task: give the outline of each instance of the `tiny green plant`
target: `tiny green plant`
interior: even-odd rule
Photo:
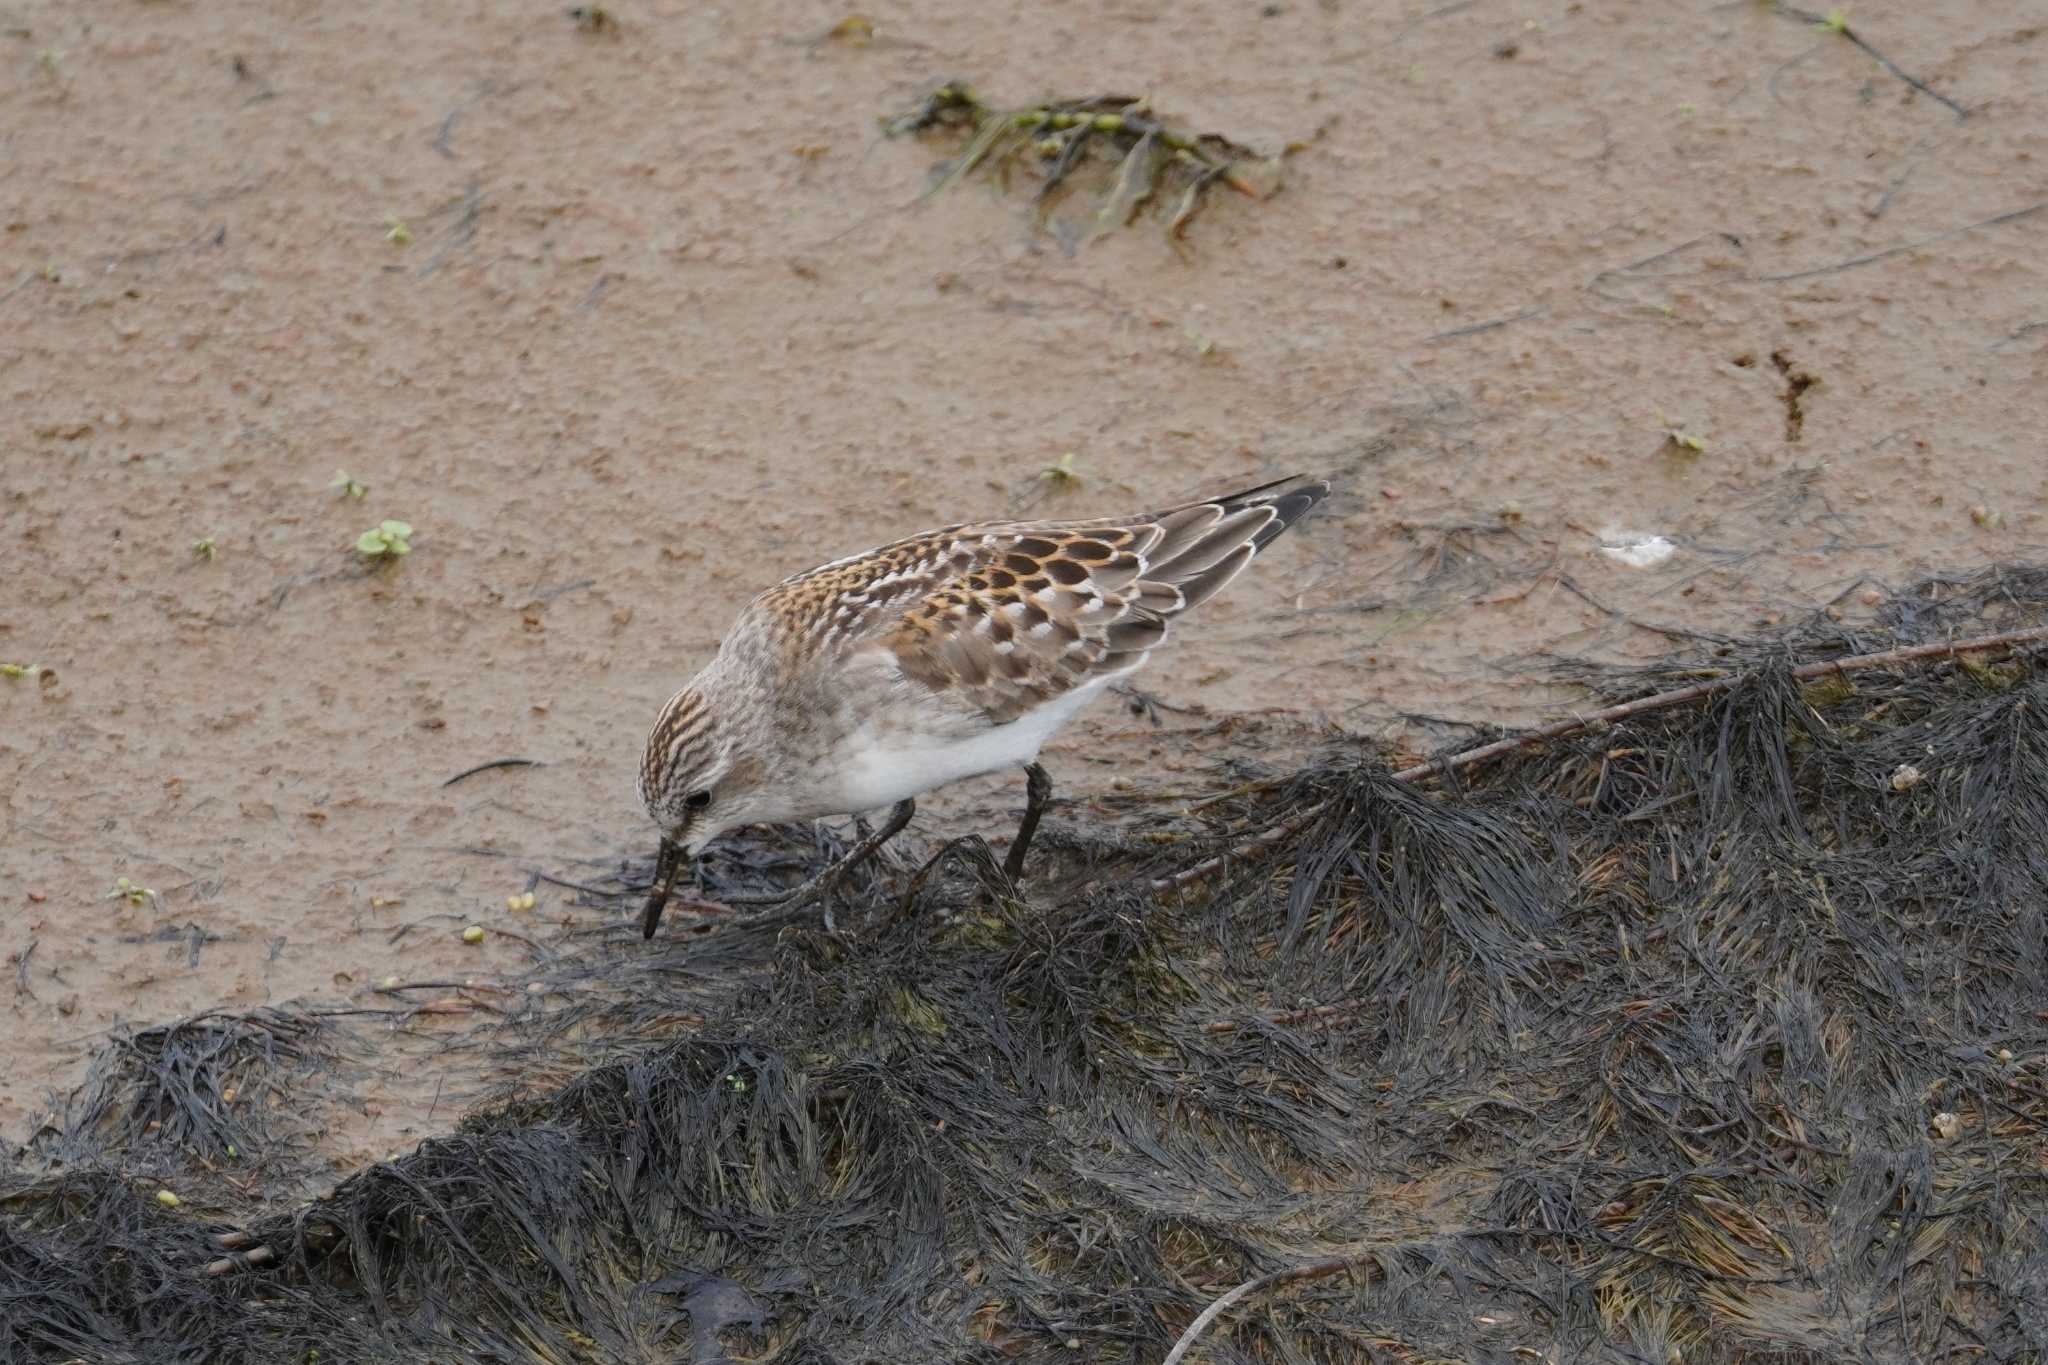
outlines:
[[[385,219],[387,241],[401,247],[409,246],[414,240],[412,231],[402,219],[392,216]]]
[[[133,882],[128,877],[121,877],[116,880],[114,888],[104,899],[123,899],[131,906],[139,907],[148,902],[158,899],[159,893],[155,890]]]
[[[1058,461],[1042,470],[1041,477],[1047,482],[1059,487],[1069,487],[1078,486],[1083,478],[1075,469],[1076,452],[1069,451],[1061,455]]]
[[[30,664],[5,663],[0,665],[0,676],[12,680],[16,680],[34,676],[41,671],[40,665]]]
[[[1848,26],[1846,11],[1838,7],[1830,9],[1825,16],[1816,21],[1816,26],[1837,34],[1844,34]]]
[[[378,527],[365,531],[357,538],[356,549],[366,557],[401,557],[411,552],[409,541],[413,528],[406,522],[386,519]]]
[[[340,491],[342,496],[359,500],[365,496],[369,486],[343,470],[337,470],[336,476],[329,486]]]
[[[1669,446],[1688,453],[1699,453],[1706,449],[1707,443],[1704,439],[1686,430],[1673,422],[1659,411],[1656,415],[1657,424],[1663,429],[1666,442]]]
[[[191,546],[191,550],[195,557],[210,561],[214,560],[218,553],[218,534],[207,536],[194,541]]]

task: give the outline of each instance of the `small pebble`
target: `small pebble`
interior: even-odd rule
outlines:
[[[167,1189],[161,1189],[156,1196],[157,1202],[162,1206],[168,1209],[174,1209],[180,1206],[181,1200],[175,1193]]]
[[[1924,779],[1921,771],[1911,764],[1901,764],[1890,776],[1890,785],[1895,792],[1905,792],[1918,785]]]
[[[1937,1136],[1944,1140],[1951,1140],[1958,1136],[1961,1130],[1961,1122],[1958,1116],[1951,1112],[1936,1113],[1932,1120],[1932,1126]]]
[[[1998,1061],[2003,1064],[2010,1064],[2014,1059],[2014,1054],[2010,1048],[2000,1048],[1995,1055]]]
[[[397,989],[401,985],[400,978],[396,974],[385,977],[381,984],[381,988],[388,991]]]
[[[462,937],[465,942],[472,944],[479,944],[483,942],[485,935],[484,929],[477,925],[472,925],[463,930]]]

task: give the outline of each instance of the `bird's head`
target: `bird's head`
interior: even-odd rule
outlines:
[[[664,839],[690,858],[696,857],[707,843],[725,830],[747,822],[752,785],[747,781],[749,766],[735,762],[734,737],[703,690],[694,684],[675,695],[659,715],[647,742],[639,779],[640,796]]]
[[[642,926],[650,938],[674,878],[718,834],[772,815],[765,804],[760,761],[742,756],[740,729],[717,705],[715,689],[700,679],[674,696],[660,713],[647,742],[639,778],[639,793],[662,838],[654,892]]]

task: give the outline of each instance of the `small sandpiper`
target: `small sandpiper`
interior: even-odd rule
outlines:
[[[712,661],[662,708],[648,740],[639,780],[640,795],[662,834],[654,886],[643,916],[643,935],[652,938],[678,872],[716,836],[736,827],[892,808],[886,824],[780,902],[791,909],[813,898],[909,823],[917,795],[960,779],[1019,765],[1027,772],[1027,806],[1004,868],[1014,881],[1051,793],[1051,780],[1036,760],[1042,744],[1097,694],[1142,666],[1176,616],[1213,596],[1330,491],[1327,480],[1296,476],[1223,496],[1122,518],[971,523],[929,531],[801,573],[764,592],[743,610]]]

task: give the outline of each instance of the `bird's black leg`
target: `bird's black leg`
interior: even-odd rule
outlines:
[[[895,805],[883,827],[861,839],[843,856],[785,896],[763,897],[727,898],[727,903],[733,905],[774,905],[779,916],[798,910],[831,888],[850,869],[869,858],[884,844],[908,825],[915,811],[914,799],[905,799]]]
[[[1020,878],[1028,849],[1045,808],[1050,804],[1052,785],[1051,777],[1042,766],[1035,761],[1024,766],[1027,777],[1027,805],[1018,831],[1004,864],[1004,875],[1013,883]]]
[[[685,861],[681,846],[664,837],[661,841],[656,865],[652,892],[643,912],[643,940],[653,937],[671,892],[672,884]]]

